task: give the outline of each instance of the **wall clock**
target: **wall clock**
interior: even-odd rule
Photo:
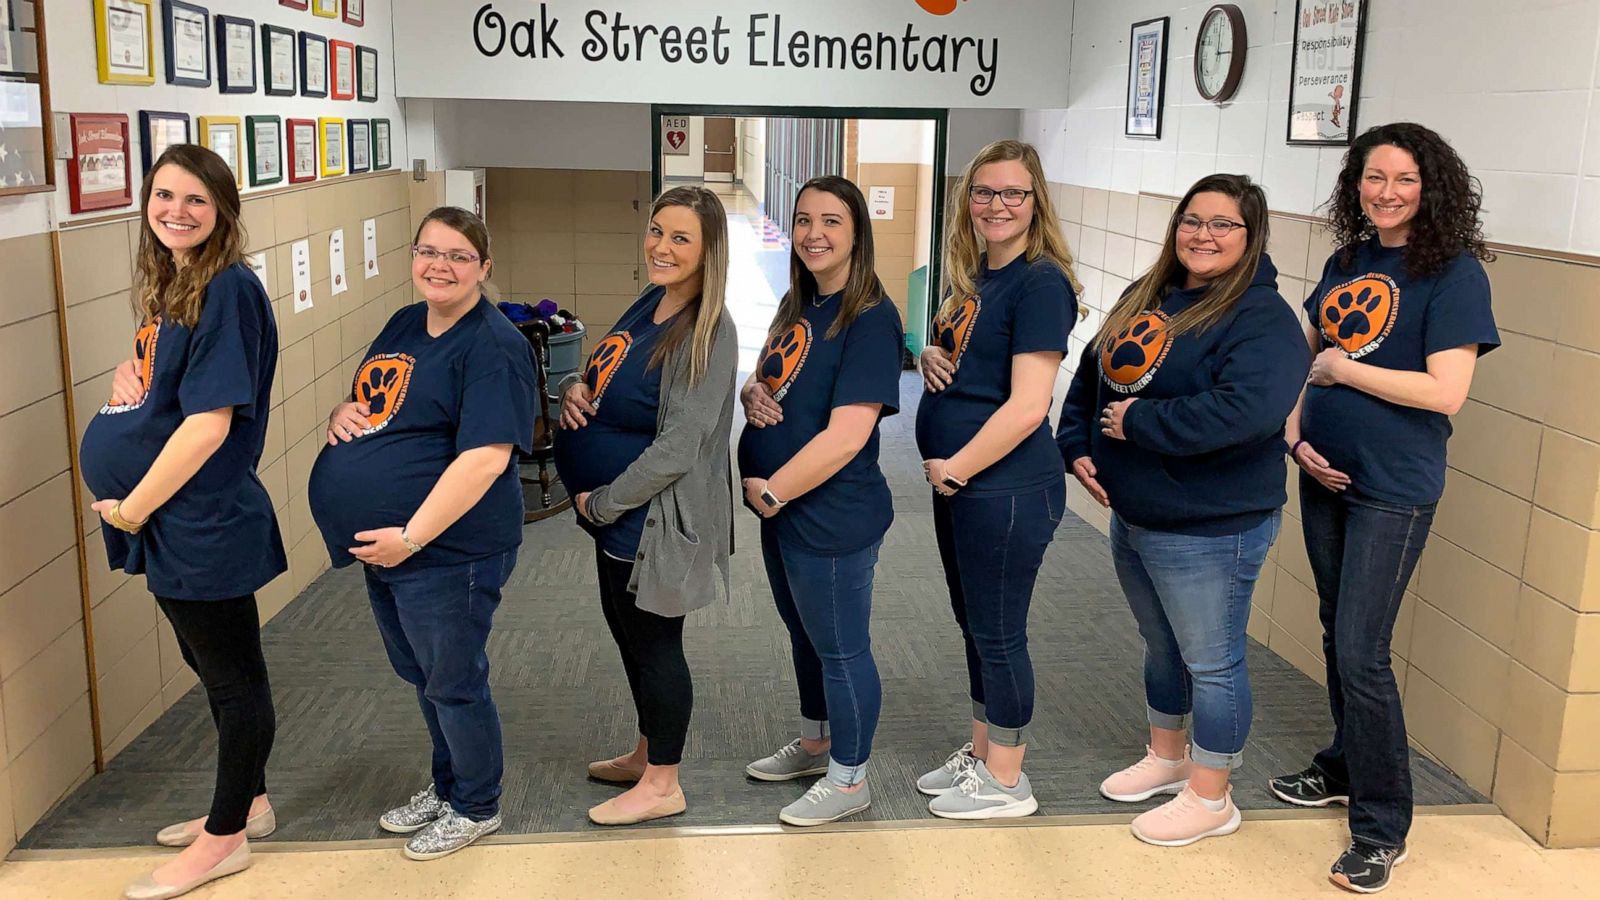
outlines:
[[[1237,90],[1242,79],[1248,44],[1244,17],[1238,6],[1233,4],[1216,4],[1206,12],[1197,33],[1194,58],[1194,71],[1196,87],[1200,95],[1207,100],[1219,103],[1229,101]]]

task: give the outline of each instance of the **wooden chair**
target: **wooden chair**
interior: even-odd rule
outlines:
[[[571,499],[554,470],[554,444],[557,421],[551,417],[550,400],[548,395],[546,362],[549,354],[549,325],[542,320],[518,324],[518,328],[528,340],[533,354],[539,407],[536,419],[531,454],[519,456],[519,476],[524,489],[525,503],[524,524],[538,521],[565,511],[571,504]],[[525,468],[537,468],[537,476],[527,474]],[[535,484],[538,491],[531,491]]]

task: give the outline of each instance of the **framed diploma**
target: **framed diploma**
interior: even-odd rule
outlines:
[[[155,80],[153,59],[152,0],[94,0],[95,26],[99,82],[111,84],[153,84]]]
[[[69,118],[71,147],[68,168],[71,213],[77,213],[132,205],[131,175],[129,164],[129,125],[127,116],[118,114],[73,114]]]
[[[386,119],[372,119],[371,124],[372,171],[388,170],[392,166],[391,155],[390,121]]]
[[[318,140],[320,176],[324,178],[344,174],[345,170],[345,142],[344,119],[335,117],[320,117],[318,121]]]
[[[142,151],[142,174],[148,174],[167,147],[192,141],[190,133],[190,116],[186,113],[143,110],[139,114],[139,129]]]
[[[256,49],[256,37],[255,24],[252,20],[218,14],[216,18],[218,81],[219,90],[223,93],[255,93],[257,89],[255,57]]]
[[[199,116],[198,121],[200,143],[220,156],[234,173],[237,185],[243,188],[244,178],[242,127],[240,117],[226,116]]]
[[[283,124],[278,116],[255,115],[246,117],[246,142],[249,164],[249,182],[252,187],[277,183],[283,181],[282,146]]]
[[[343,21],[347,23],[358,27],[364,25],[364,0],[343,0]]]
[[[346,41],[330,40],[328,44],[331,57],[330,77],[331,81],[330,98],[338,100],[349,100],[355,97],[355,82],[356,74],[354,45]]]
[[[318,122],[312,119],[287,119],[284,123],[288,133],[287,160],[288,180],[291,184],[314,180],[317,176],[318,138]]]
[[[263,23],[261,30],[262,78],[264,92],[269,95],[280,96],[293,96],[297,91],[296,73],[295,32],[289,29]]]
[[[348,119],[346,123],[346,131],[348,147],[348,172],[353,174],[371,171],[371,147],[370,122],[366,119]]]
[[[1163,17],[1135,23],[1130,29],[1128,74],[1127,78],[1124,135],[1160,139],[1162,131],[1167,63],[1167,39],[1169,18]]]
[[[357,61],[357,99],[366,102],[376,102],[378,98],[377,76],[378,72],[378,55],[376,49],[358,45],[356,49]]]
[[[279,0],[279,5],[299,10],[307,10],[309,6],[309,0]]]
[[[180,0],[162,0],[166,77],[167,83],[188,86],[210,87],[211,83],[209,43],[210,15],[206,9]]]
[[[327,18],[338,18],[340,14],[340,0],[311,0],[311,10],[314,15]]]
[[[323,98],[328,94],[328,77],[327,38],[303,31],[299,33],[300,55],[300,96]]]

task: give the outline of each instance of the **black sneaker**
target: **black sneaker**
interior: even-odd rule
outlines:
[[[1332,865],[1329,876],[1331,882],[1344,889],[1360,893],[1376,893],[1386,888],[1390,880],[1392,869],[1407,860],[1407,849],[1403,846],[1396,848],[1380,847],[1355,839],[1349,847]]]
[[[1336,786],[1315,765],[1298,773],[1273,778],[1268,782],[1271,792],[1285,802],[1306,807],[1325,807],[1335,803],[1349,805],[1348,787]]]

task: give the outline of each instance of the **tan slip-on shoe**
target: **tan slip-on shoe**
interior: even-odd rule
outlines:
[[[613,826],[633,825],[652,820],[681,814],[686,811],[686,800],[680,788],[641,814],[633,815],[623,814],[617,810],[615,797],[590,809],[588,814],[591,822],[598,825]]]
[[[231,853],[211,869],[194,880],[182,884],[170,885],[156,882],[151,874],[144,876],[129,885],[125,890],[124,897],[128,900],[169,900],[186,894],[207,883],[242,871],[250,866],[252,861],[248,841],[244,841]]]
[[[188,831],[190,822],[182,822],[161,829],[156,836],[156,842],[162,846],[183,848],[190,845],[198,838],[198,831]],[[245,831],[247,839],[254,840],[264,838],[272,834],[276,827],[275,811],[270,807],[262,813],[248,818]]]

